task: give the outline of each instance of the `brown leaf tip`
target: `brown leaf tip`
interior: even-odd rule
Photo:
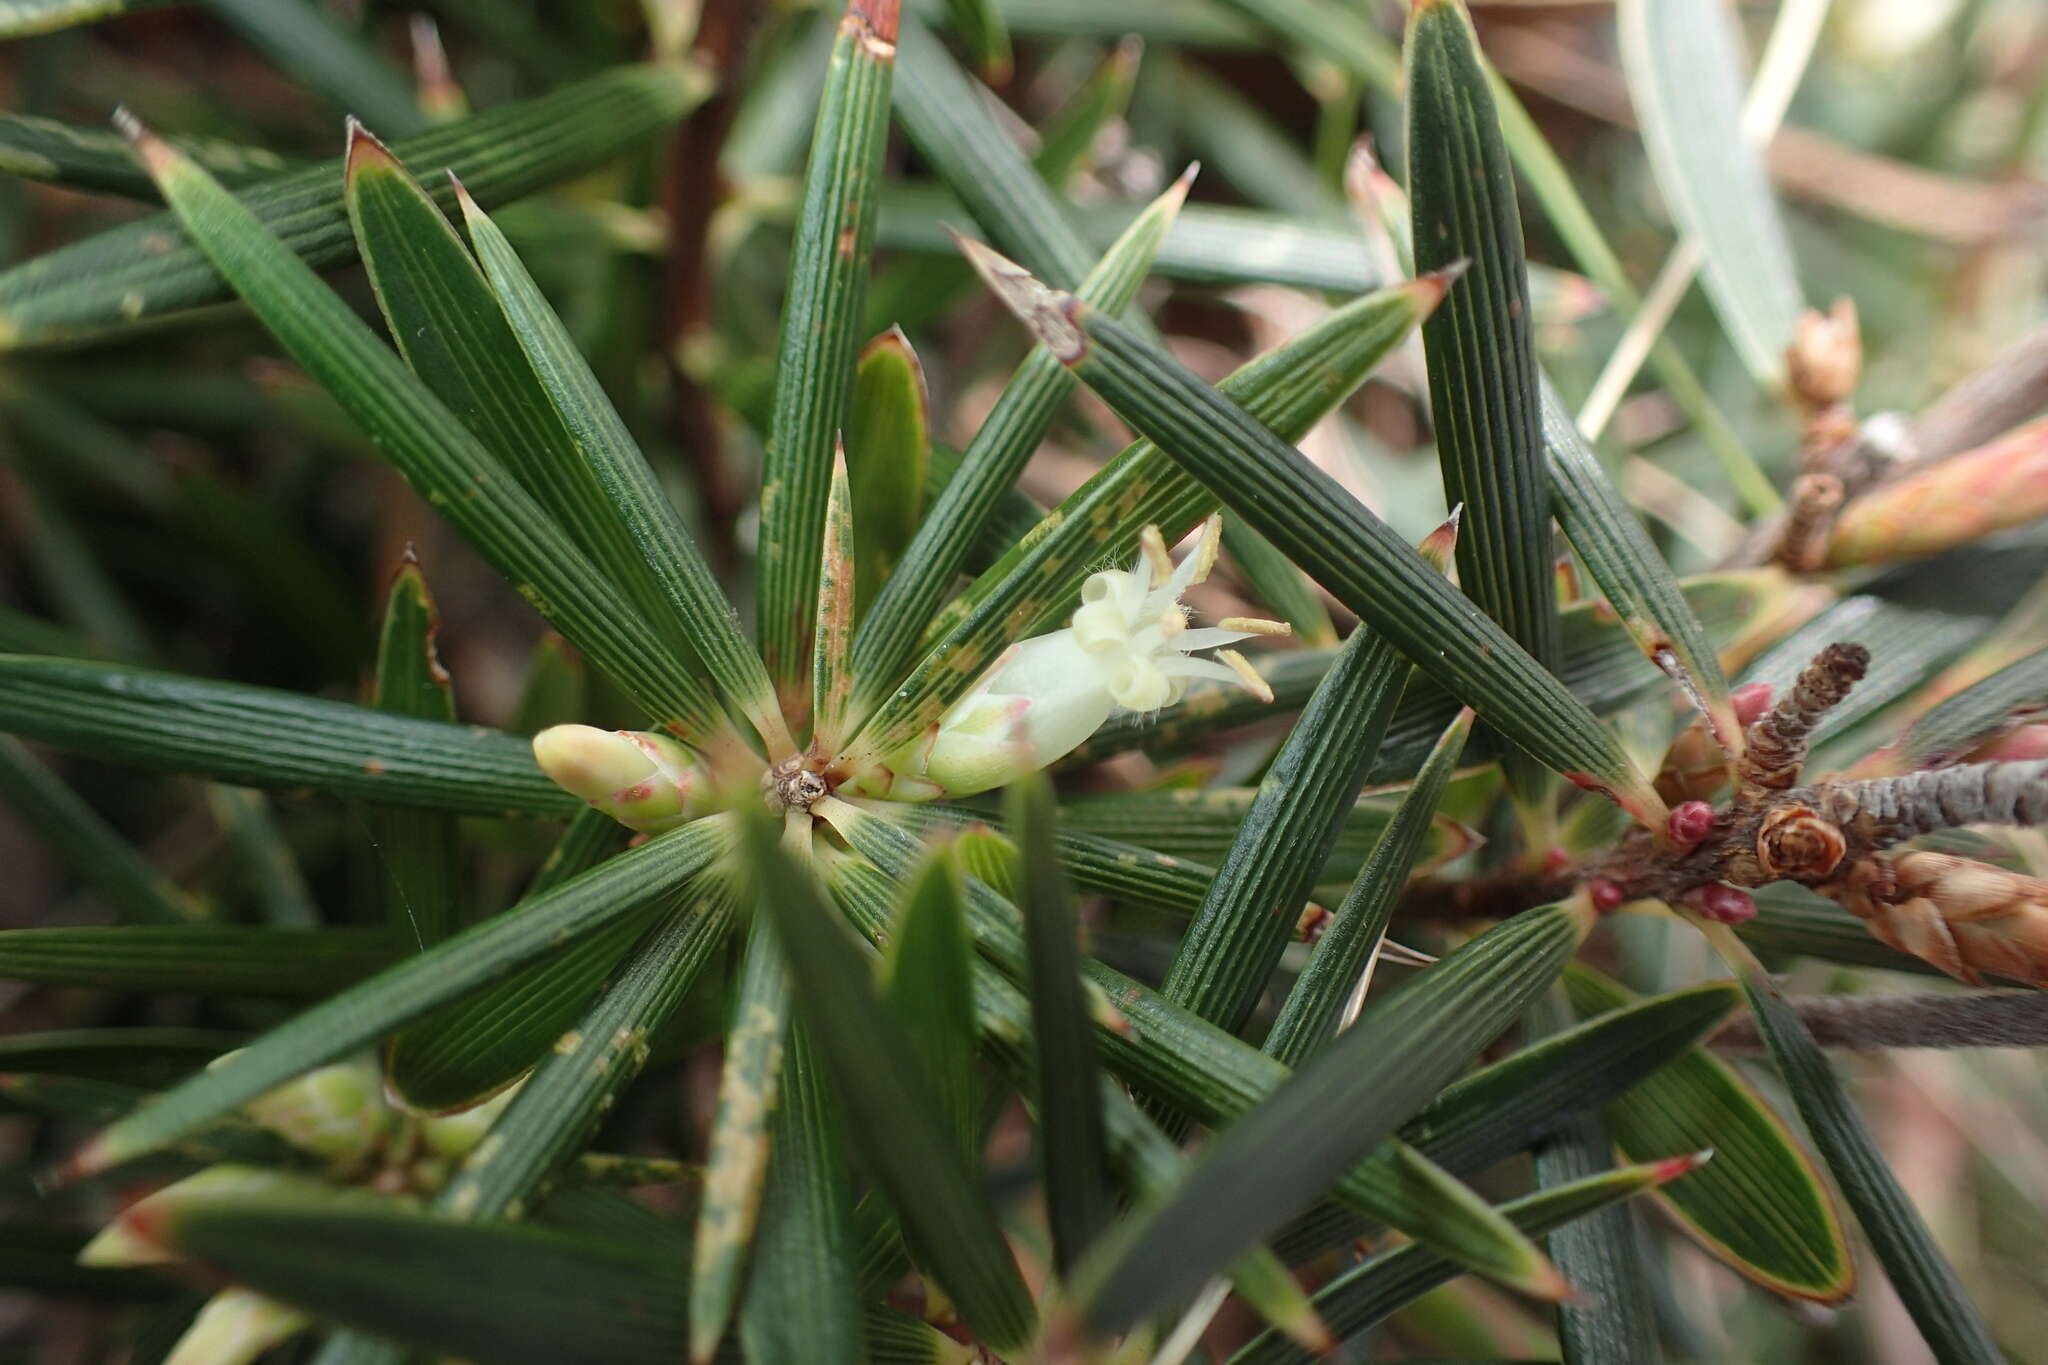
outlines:
[[[345,156],[345,172],[353,176],[360,169],[373,165],[388,167],[397,165],[397,160],[386,145],[372,133],[352,114],[345,118],[345,134],[347,145]]]
[[[176,161],[176,153],[147,127],[133,112],[124,105],[116,108],[112,115],[112,122],[119,133],[128,141],[146,170],[153,176],[160,176]]]
[[[877,56],[892,57],[900,25],[900,0],[848,0],[847,19],[858,25],[864,38],[872,41]]]
[[[1020,266],[978,241],[964,236],[949,226],[947,230],[969,263],[1000,301],[1021,320],[1062,364],[1073,365],[1087,355],[1086,337],[1079,324],[1080,304],[1071,294],[1051,289]]]
[[[1462,257],[1440,268],[1417,277],[1412,283],[1426,316],[1437,307],[1453,285],[1470,269],[1473,263],[1470,257]]]

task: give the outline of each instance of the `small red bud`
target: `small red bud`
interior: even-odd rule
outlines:
[[[1681,852],[1690,851],[1704,841],[1712,831],[1716,820],[1715,811],[1706,801],[1690,800],[1680,803],[1671,810],[1667,825],[1669,837]]]
[[[1565,849],[1553,847],[1543,855],[1542,863],[1546,876],[1559,877],[1567,870],[1572,860],[1570,855]]]
[[[1747,891],[1722,883],[1709,883],[1690,889],[1683,897],[1684,903],[1702,917],[1718,923],[1735,924],[1753,918],[1757,912],[1755,902]]]
[[[1769,710],[1773,700],[1773,686],[1768,683],[1751,683],[1735,689],[1730,698],[1738,722],[1746,726],[1753,723]]]
[[[1624,893],[1620,885],[1608,878],[1598,877],[1590,880],[1586,885],[1594,908],[1602,913],[1611,912],[1623,903]]]

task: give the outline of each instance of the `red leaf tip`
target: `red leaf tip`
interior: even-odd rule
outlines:
[[[1651,1164],[1654,1180],[1659,1186],[1695,1171],[1712,1159],[1714,1154],[1713,1149],[1704,1149],[1693,1153],[1669,1158]]]

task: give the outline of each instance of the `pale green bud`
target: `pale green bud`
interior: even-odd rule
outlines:
[[[288,1140],[294,1147],[338,1165],[346,1165],[371,1155],[380,1147],[397,1118],[384,1100],[382,1073],[373,1059],[361,1058],[317,1069],[244,1105],[243,1112],[254,1122]]]
[[[421,1121],[420,1130],[422,1149],[432,1156],[452,1161],[465,1157],[473,1150],[514,1099],[524,1081],[505,1089],[484,1102],[456,1112],[427,1118]]]
[[[670,737],[651,732],[607,731],[584,725],[570,724],[551,727],[537,734],[532,741],[536,761],[550,779],[632,830],[655,834],[679,826],[707,812],[712,786],[690,750]]]

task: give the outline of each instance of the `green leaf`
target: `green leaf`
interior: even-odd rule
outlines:
[[[1015,1348],[1033,1336],[1032,1300],[973,1171],[947,1129],[945,1118],[900,1023],[875,996],[867,958],[823,902],[808,873],[791,867],[760,820],[746,825],[746,850],[762,914],[769,916],[797,986],[797,1006],[831,1078],[855,1153],[890,1194],[917,1260],[934,1275],[982,1340],[999,1350]]]
[[[1897,763],[1907,771],[1960,761],[1971,749],[1994,738],[2018,720],[2048,705],[2048,648],[2034,651],[1939,702],[1913,723],[1896,745]]]
[[[1341,1339],[1350,1340],[1458,1273],[1458,1267],[1427,1247],[1409,1245],[1382,1252],[1336,1278],[1317,1292],[1312,1301]],[[1577,1218],[1696,1170],[1705,1158],[1703,1154],[1612,1171],[1534,1194],[1502,1206],[1502,1210],[1524,1233],[1541,1234]],[[1230,1365],[1274,1365],[1315,1360],[1269,1331],[1230,1357]]]
[[[106,192],[147,201],[158,197],[153,182],[135,162],[124,140],[108,130],[23,114],[0,114],[0,168],[12,175],[78,189]],[[171,138],[172,144],[230,186],[239,186],[276,175],[289,167],[285,158],[267,150],[215,138]],[[0,12],[0,37],[8,37],[8,19]]]
[[[1012,376],[962,454],[958,471],[948,480],[905,549],[897,572],[881,588],[855,642],[856,691],[853,713],[858,720],[870,714],[914,658],[919,636],[939,608],[974,544],[994,526],[999,508],[1077,381],[1044,347],[1035,347]],[[1109,248],[1081,284],[1078,295],[1113,311],[1130,306],[1159,243],[1186,197],[1185,178],[1154,201]]]
[[[1545,380],[1541,395],[1543,437],[1548,456],[1552,511],[1578,555],[1627,630],[1650,660],[1682,687],[1707,718],[1718,740],[1729,753],[1740,750],[1740,727],[1729,699],[1728,684],[1708,634],[1686,599],[1682,587],[1631,508],[1606,475],[1572,417]]]
[[[724,721],[670,650],[621,604],[596,569],[542,509],[506,476],[501,465],[324,284],[246,208],[191,163],[138,127],[137,147],[181,221],[293,357],[327,388],[377,440],[389,459],[557,629],[663,724],[675,724],[702,741],[715,739]]]
[[[1713,1167],[1665,1197],[1671,1212],[1715,1256],[1749,1278],[1781,1294],[1823,1302],[1840,1302],[1854,1289],[1855,1267],[1834,1204],[1812,1161],[1777,1114],[1735,1070],[1703,1048],[1693,1048],[1608,1104],[1607,1125],[1616,1145],[1631,1160],[1644,1160],[1648,1153],[1711,1144],[1717,1155]],[[1576,963],[1564,977],[1573,1006],[1583,1014],[1598,1014],[1629,1005],[1635,998],[1624,986]]]
[[[1263,1050],[1295,1068],[1325,1045],[1338,1028],[1345,1006],[1377,957],[1394,906],[1433,825],[1436,809],[1469,737],[1472,720],[1469,710],[1457,716],[1431,753],[1315,947],[1270,1028]]]
[[[896,327],[869,341],[858,357],[845,443],[852,494],[857,615],[864,615],[902,557],[922,519],[929,450],[929,402],[922,366],[907,337]]]
[[[888,1333],[887,1346],[912,1360],[951,1342],[926,1326],[892,1312],[879,1322],[871,1309],[862,1343],[851,1220],[851,1179],[827,1090],[825,1072],[805,1025],[793,1022],[772,1129],[768,1174],[740,1326],[741,1340],[751,1362],[816,1361],[821,1365],[858,1365],[861,1361],[887,1358],[877,1331]]]
[[[1616,740],[1576,698],[1354,498],[1225,394],[1210,387],[1171,357],[1068,296],[1054,293],[981,248],[984,273],[1000,280],[999,292],[1027,324],[1047,330],[1054,350],[1132,424],[1269,538],[1342,602],[1501,733],[1571,780],[1602,789],[1651,828],[1662,824],[1662,802]],[[1427,314],[1447,286],[1442,279],[1428,278],[1404,287],[1416,314]]]
[[[1001,13],[994,0],[947,0],[947,11],[952,24],[990,81],[999,84],[1008,79],[1012,62],[1010,38]]]
[[[810,670],[811,748],[819,753],[834,753],[845,736],[846,712],[854,685],[852,656],[856,611],[856,531],[844,444],[836,447],[823,516]]]
[[[962,904],[962,839],[937,846],[907,883],[884,950],[883,994],[903,1024],[964,1152],[974,1153],[979,1145],[978,1085],[974,1065],[974,1020],[971,975],[973,956]]]
[[[1493,76],[1493,91],[1501,132],[1523,178],[1571,255],[1626,323],[1640,307],[1640,295],[1579,192],[1576,181],[1546,143],[1539,128],[1507,84]],[[1224,4],[1295,42],[1303,52],[1328,59],[1372,88],[1398,97],[1401,59],[1368,15],[1331,0],[1223,0]],[[1650,358],[1668,392],[1721,460],[1729,478],[1753,512],[1776,510],[1781,500],[1675,346],[1660,339]]]
[[[1269,540],[1241,520],[1231,519],[1224,523],[1223,542],[1226,552],[1250,586],[1306,646],[1321,648],[1333,647],[1340,638],[1317,589]]]
[[[435,1199],[435,1211],[461,1220],[488,1221],[521,1217],[548,1180],[581,1149],[617,1094],[637,1077],[648,1056],[648,1038],[674,1011],[729,928],[734,898],[723,887],[670,898],[673,904],[649,929],[585,1015],[557,1042]]]
[[[709,1138],[704,1189],[697,1210],[691,1258],[689,1359],[709,1361],[724,1334],[738,1297],[770,1166],[770,1137],[784,1065],[791,1010],[790,975],[765,917],[752,920],[733,995],[718,1088],[718,1103]]]
[[[318,926],[323,918],[296,855],[279,826],[265,793],[214,785],[206,790],[207,802],[230,847],[243,878],[252,885],[265,921],[273,928],[302,929]],[[393,940],[403,943],[410,934]]]
[[[9,39],[50,32],[107,18],[178,2],[178,0],[10,0],[0,11],[0,39]]]
[[[709,83],[701,70],[685,66],[627,67],[393,143],[393,154],[414,164],[449,168],[486,206],[507,202],[545,185],[588,170],[680,116],[708,94]],[[154,214],[0,272],[0,347],[12,349],[69,343],[125,332],[171,312],[229,300],[234,292],[170,214]],[[356,250],[344,207],[340,162],[330,161],[248,186],[242,193],[250,210],[316,270],[352,262]],[[454,205],[452,184],[435,193],[444,208]]]
[[[471,241],[525,355],[629,534],[638,560],[650,572],[712,678],[773,748],[792,747],[761,656],[742,633],[738,615],[585,359],[501,231],[465,189],[459,199]]]
[[[147,1088],[178,1080],[246,1041],[243,1035],[220,1030],[144,1024],[102,1029],[68,1029],[0,1036],[0,1073],[46,1072],[64,1076],[109,1080]]]
[[[778,347],[773,416],[763,458],[757,624],[764,658],[789,713],[800,714],[810,658],[811,608],[818,596],[820,544],[835,447],[846,420],[877,209],[874,201],[882,171],[896,53],[898,6],[871,0],[848,0],[820,102],[790,265]]]
[[[587,458],[529,358],[485,275],[432,199],[383,144],[352,122],[344,180],[351,223],[386,326],[408,366],[488,450],[500,453],[517,481],[613,583],[624,587],[644,620],[666,633],[686,663],[696,658],[630,528],[607,497],[594,463]]]
[[[431,1011],[397,1032],[385,1049],[387,1084],[408,1106],[427,1112],[455,1110],[481,1102],[529,1069],[575,1022],[648,927],[649,914],[633,914],[588,934],[480,989]],[[537,878],[528,898],[549,888]]]
[[[340,1192],[189,1204],[153,1229],[177,1255],[310,1313],[439,1353],[512,1365],[557,1365],[564,1360],[599,1359],[624,1365],[671,1363],[685,1329],[685,1285],[674,1269],[675,1242],[661,1233],[673,1225],[642,1209],[628,1232],[599,1235],[518,1224],[467,1224],[394,1208],[386,1201]],[[862,1318],[867,1357],[879,1365],[931,1362],[964,1365],[963,1357],[899,1313],[873,1308]]]
[[[481,815],[565,817],[579,808],[577,800],[541,775],[524,740],[500,732],[385,714],[374,709],[269,689],[81,660],[0,655],[0,728],[104,761],[159,771],[191,773],[238,785],[283,789],[308,788],[371,801]]]
[[[181,1085],[103,1132],[68,1162],[67,1171],[83,1176],[141,1156],[309,1069],[364,1046],[434,1006],[499,977],[582,934],[593,933],[681,884],[723,852],[729,838],[727,822],[713,817],[663,835],[404,962],[390,970],[303,1013],[216,1068]]]
[[[1009,825],[1018,846],[1020,897],[1026,943],[1034,1050],[1039,1162],[1043,1175],[1056,1272],[1066,1278],[1112,1223],[1115,1210],[1107,1179],[1101,1091],[1085,991],[1078,967],[1077,930],[1070,893],[1054,853],[1055,814],[1052,788],[1042,776],[1011,785],[1007,798]]]
[[[1657,183],[1677,223],[1702,252],[1701,279],[1727,334],[1753,375],[1768,388],[1783,382],[1785,349],[1791,342],[1803,299],[1790,245],[1761,155],[1743,128],[1744,62],[1740,34],[1726,8],[1716,4],[1673,5],[1621,0],[1617,8],[1620,59]]]
[[[395,940],[425,947],[447,938],[460,924],[460,845],[457,818],[386,807],[372,807],[367,816],[383,878],[386,918]],[[409,558],[391,583],[379,646],[372,703],[382,710],[446,723],[456,720],[450,680],[434,648],[440,619],[416,560]]]
[[[1150,441],[1138,441],[1090,479],[947,610],[925,642],[930,649],[911,676],[868,720],[848,752],[888,753],[922,731],[1011,643],[1070,613],[1084,578],[1098,566],[1106,545],[1133,545],[1142,526],[1156,523],[1170,544],[1215,510],[1215,498]],[[1416,321],[1421,301],[1412,289],[1399,289],[1355,301],[1279,348],[1247,364],[1223,382],[1224,391],[1247,405],[1254,419],[1271,423],[1280,438],[1297,439],[1345,396]]]
[[[398,957],[400,949],[383,929],[327,929],[299,932],[241,926],[185,924],[110,927],[36,928],[0,931],[0,979],[122,990],[291,998],[324,996],[367,977]]]
[[[967,209],[974,222],[1004,249],[1062,288],[1075,288],[1088,271],[1091,255],[1040,175],[995,118],[987,91],[964,72],[934,34],[913,16],[903,24],[899,39],[901,59],[893,97],[897,116],[909,138]]]
[[[1082,83],[1038,129],[1039,145],[1032,164],[1054,192],[1061,190],[1076,170],[1086,168],[1102,130],[1124,115],[1133,94],[1143,50],[1141,40],[1126,37],[1117,43]]]
[[[336,110],[367,121],[394,135],[417,132],[429,124],[417,101],[413,82],[332,13],[308,0],[205,0],[205,6],[249,43],[258,48],[297,83],[321,94]]]
[[[1594,1211],[1547,1236],[1545,1248],[1577,1293],[1555,1308],[1555,1323],[1564,1359],[1574,1365],[1641,1365],[1662,1360],[1649,1276],[1633,1215],[1616,1205]],[[1599,1113],[1585,1111],[1568,1117],[1557,1132],[1534,1147],[1532,1169],[1538,1191],[1547,1191],[1612,1172],[1616,1164],[1614,1144]],[[1530,1037],[1540,1037],[1570,1026],[1573,1016],[1562,986],[1554,986],[1526,1009],[1522,1027]]]
[[[1467,525],[1456,544],[1460,586],[1544,669],[1556,669],[1560,648],[1548,482],[1543,461],[1540,406],[1522,233],[1511,169],[1471,24],[1459,4],[1438,0],[1416,5],[1410,14],[1404,68],[1415,268],[1456,282],[1421,326],[1445,502],[1461,509]],[[1545,789],[1529,759],[1512,749],[1503,759],[1510,787],[1524,804],[1539,802]]]
[[[183,925],[207,917],[204,907],[151,863],[21,743],[10,736],[0,735],[0,797],[18,818],[40,835],[68,870],[121,917],[137,924]]]
[[[1170,1202],[1121,1227],[1081,1278],[1080,1312],[1095,1331],[1113,1334],[1190,1292],[1218,1265],[1280,1226],[1414,1113],[1514,1019],[1529,998],[1555,980],[1586,927],[1575,910],[1559,906],[1526,912],[1487,932],[1369,1008],[1358,1023],[1210,1143]],[[1275,1163],[1271,1154],[1283,1148],[1288,1160]]]
[[[1709,925],[1705,928],[1716,949],[1737,969],[1761,1033],[1814,1142],[1912,1320],[1936,1358],[1946,1362],[1996,1364],[2005,1359],[1956,1272],[1943,1255],[1818,1045],[1757,961],[1726,927]]]
[[[529,655],[518,698],[507,727],[513,734],[530,735],[556,724],[580,721],[586,712],[587,677],[579,657],[559,636],[551,632],[542,636]]]

